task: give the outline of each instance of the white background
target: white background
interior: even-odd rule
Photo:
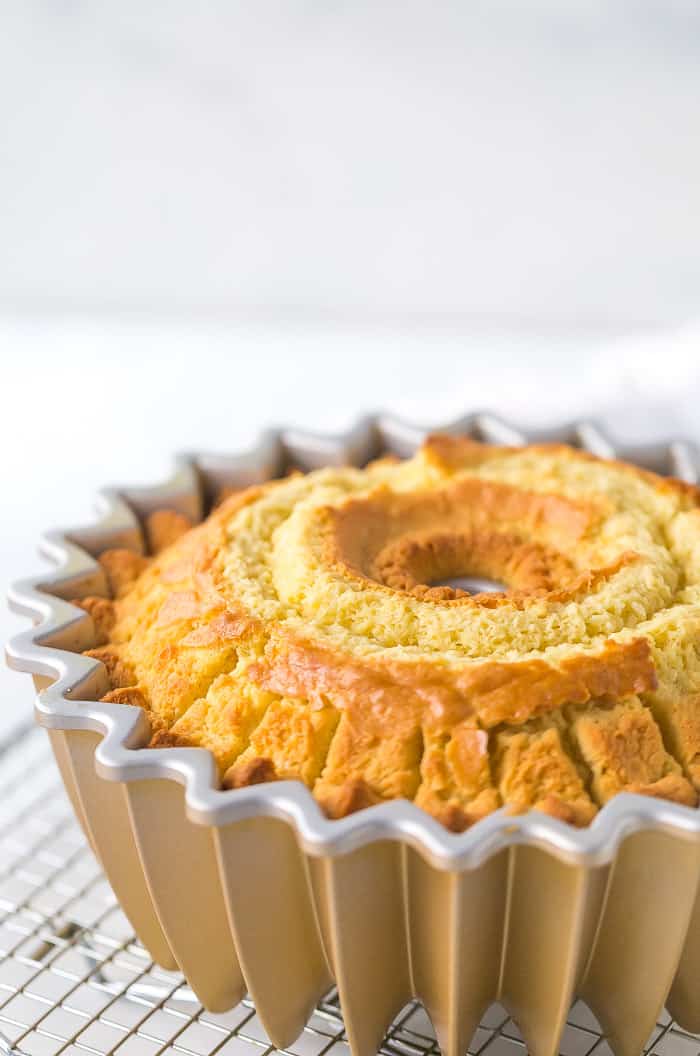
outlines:
[[[5,0],[0,9],[0,426],[3,521],[0,584],[37,568],[33,542],[43,527],[87,518],[92,491],[102,482],[156,479],[177,449],[228,449],[250,440],[261,425],[283,421],[319,428],[344,429],[361,409],[384,407],[422,422],[441,421],[478,407],[492,407],[525,422],[548,422],[597,412],[618,435],[639,438],[700,431],[700,8],[695,2],[412,2],[162,3]],[[26,678],[1,672],[0,727],[31,709]],[[3,614],[0,627],[4,637],[21,623]]]

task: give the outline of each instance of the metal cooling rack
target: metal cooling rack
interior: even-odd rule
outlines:
[[[273,1056],[275,1052],[249,999],[225,1014],[211,1014],[201,1007],[179,973],[168,972],[153,964],[133,933],[82,834],[63,789],[44,732],[30,728],[0,749],[0,1053],[33,1056],[107,1056],[112,1053],[126,1056]],[[288,1051],[295,1056],[350,1056],[336,992],[332,991],[318,1006],[299,1040]],[[435,1056],[439,1053],[430,1021],[419,1003],[409,1004],[391,1026],[380,1051],[388,1056]],[[524,1056],[525,1049],[516,1026],[499,1005],[488,1010],[468,1049],[473,1056]],[[561,1042],[561,1056],[607,1056],[611,1052],[591,1012],[580,1002],[573,1007]],[[646,1052],[666,1056],[699,1056],[700,1037],[687,1035],[664,1015],[649,1040]]]

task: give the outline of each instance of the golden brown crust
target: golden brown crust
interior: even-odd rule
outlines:
[[[363,778],[353,777],[336,786],[326,786],[317,796],[324,811],[328,817],[338,819],[381,802],[381,798],[377,795]]]
[[[197,739],[184,735],[175,733],[172,729],[162,728],[157,728],[153,733],[149,742],[148,747],[152,748],[175,747],[197,747],[198,743]]]
[[[456,672],[450,667],[417,662],[361,660],[345,657],[283,631],[277,631],[263,659],[252,663],[246,677],[270,692],[313,700],[325,695],[338,700],[340,707],[363,716],[364,723],[380,734],[402,724],[458,722],[469,716],[476,715],[484,727],[490,728],[505,722],[519,723],[567,704],[584,704],[596,697],[620,698],[656,688],[656,676],[648,642],[643,637],[622,643],[607,640],[594,655],[579,654],[562,660],[557,666],[540,659],[514,662],[484,662]]]
[[[454,726],[423,726],[423,752],[420,764],[421,782],[414,801],[452,831],[461,832],[500,806],[500,799],[493,780],[489,748],[489,736],[474,719],[466,719]]]
[[[552,795],[545,795],[534,808],[559,820],[576,827],[585,827],[592,821],[597,811],[595,805],[585,800],[568,801]]]
[[[396,494],[384,492],[344,502],[337,510],[330,507],[319,510],[324,564],[337,568],[346,579],[358,579],[358,584],[409,592],[422,600],[491,608],[506,604],[518,608],[541,602],[567,602],[594,590],[638,557],[633,551],[624,552],[599,567],[579,569],[568,554],[554,544],[555,540],[571,549],[600,521],[605,506],[600,500],[581,501],[546,492],[540,493],[492,481],[459,478],[443,488]],[[508,592],[471,594],[449,586],[433,586],[433,582],[464,574],[504,581]]]
[[[656,796],[695,806],[698,798],[692,786],[682,773],[681,767],[666,750],[658,727],[649,711],[640,704],[624,703],[607,709],[595,708],[576,717],[572,727],[582,756],[593,773],[593,785],[599,801],[606,802],[618,792],[627,791]]]
[[[603,465],[611,467],[638,478],[660,492],[673,493],[684,498],[690,507],[700,506],[700,486],[672,476],[662,476],[633,464],[616,459],[604,458],[586,450],[555,442],[527,445],[528,452],[548,454],[558,453],[567,458],[574,458],[580,462]],[[423,449],[428,459],[448,472],[479,466],[495,454],[505,455],[522,451],[520,447],[482,443],[470,437],[435,433],[426,438]]]
[[[596,808],[587,791],[580,773],[574,761],[565,749],[559,730],[553,726],[539,730],[519,731],[505,731],[497,736],[497,766],[499,790],[503,801],[516,810],[536,809],[576,825],[587,825],[595,816]]]
[[[272,760],[262,757],[255,757],[242,762],[237,762],[227,770],[223,777],[222,782],[224,788],[240,788],[275,780],[277,776]]]
[[[114,598],[119,598],[127,592],[146,568],[148,563],[146,558],[132,550],[115,548],[104,551],[99,555],[98,560],[105,572],[110,592]]]
[[[684,770],[696,789],[700,792],[700,693],[681,693],[675,692],[662,692],[649,695],[652,711],[663,733],[664,738],[674,756],[682,765]]]
[[[409,799],[457,833],[503,805],[514,811],[539,810],[572,825],[587,825],[602,805],[622,790],[694,804],[700,781],[700,648],[700,525],[698,490],[558,445],[507,448],[438,436],[410,462],[381,461],[362,470],[340,469],[287,478],[231,495],[203,523],[190,531],[173,513],[154,515],[147,528],[155,556],[149,560],[127,551],[107,551],[102,560],[117,601],[93,607],[106,645],[90,652],[105,662],[113,688],[106,699],[143,706],[153,726],[152,746],[201,746],[213,751],[225,788],[237,788],[261,781],[301,779],[331,818],[396,798]],[[434,581],[466,574],[503,581],[503,592],[472,596]]]
[[[426,798],[418,804],[450,831],[456,833],[463,833],[479,820],[487,815],[487,811],[480,813],[469,811],[455,803],[451,802],[446,803],[438,799],[431,800]]]
[[[145,531],[149,552],[156,555],[171,545],[192,528],[193,524],[190,518],[180,512],[167,509],[153,511],[145,520]]]
[[[85,651],[85,655],[100,661],[105,667],[112,689],[132,686],[136,680],[134,669],[123,657],[119,648],[111,644]]]
[[[125,704],[136,707],[147,708],[147,701],[145,696],[141,690],[136,686],[125,686],[110,691],[101,698],[102,701],[114,703]]]
[[[115,622],[115,615],[114,606],[111,600],[97,596],[87,596],[79,599],[71,599],[71,604],[81,608],[91,616],[95,631],[95,647],[107,644]]]
[[[624,554],[606,566],[577,573],[569,559],[552,548],[508,534],[458,535],[427,534],[423,537],[404,538],[381,552],[374,564],[375,578],[390,588],[409,592],[424,600],[441,602],[459,599],[463,604],[491,608],[505,604],[521,608],[538,601],[567,602],[594,589],[637,558],[635,553]],[[471,594],[461,589],[445,585],[430,586],[431,581],[457,576],[457,570],[493,580],[503,580],[510,585],[507,591]]]
[[[439,433],[434,433],[427,436],[423,445],[423,451],[427,459],[441,468],[450,472],[461,469],[475,467],[482,463],[488,455],[497,450],[504,451],[508,448],[479,442],[468,436]]]

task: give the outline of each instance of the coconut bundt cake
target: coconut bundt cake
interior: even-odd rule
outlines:
[[[692,486],[559,445],[506,448],[436,435],[409,461],[380,460],[363,468],[329,468],[279,479],[229,496],[196,528],[177,512],[159,511],[145,525],[151,558],[118,549],[100,557],[113,596],[76,601],[92,615],[98,646],[88,653],[104,663],[113,688],[104,699],[141,706],[150,718],[153,746],[202,746],[213,752],[224,788],[282,779],[302,780],[331,818],[398,796],[412,801],[458,832],[501,806],[544,811],[573,824],[586,825],[612,796],[627,790],[695,806],[700,785],[700,491]],[[466,574],[500,581],[503,591],[471,594],[443,582]]]

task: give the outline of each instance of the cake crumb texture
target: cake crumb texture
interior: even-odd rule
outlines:
[[[559,445],[500,447],[436,435],[409,460],[383,459],[364,468],[326,468],[228,494],[196,527],[178,511],[154,511],[143,526],[148,556],[116,548],[99,556],[108,595],[77,600],[93,622],[95,647],[87,653],[103,663],[111,688],[104,699],[143,708],[150,721],[153,747],[198,746],[212,751],[225,789],[287,779],[303,781],[331,819],[395,798],[410,799],[452,831],[462,831],[504,805],[514,812],[537,810],[582,827],[618,792],[636,792],[695,807],[700,786],[700,491],[690,485]],[[444,582],[465,575],[501,582],[502,590],[473,594]]]

